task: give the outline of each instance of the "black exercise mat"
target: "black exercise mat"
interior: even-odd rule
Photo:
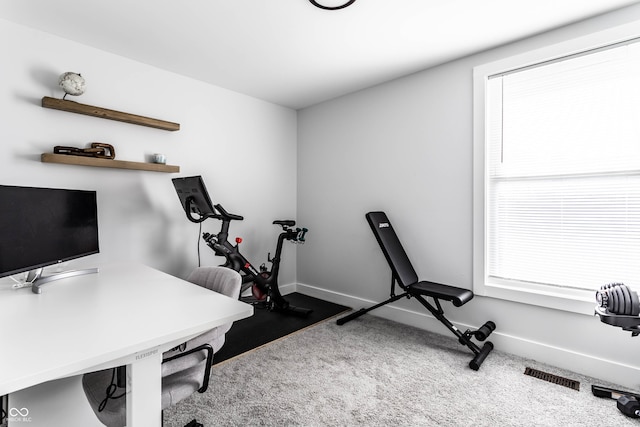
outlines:
[[[214,355],[214,364],[224,361],[280,338],[346,311],[351,308],[297,293],[285,295],[286,300],[293,306],[308,308],[314,310],[306,317],[300,317],[254,307],[254,316],[234,322],[232,328],[226,335],[226,341],[223,347]]]

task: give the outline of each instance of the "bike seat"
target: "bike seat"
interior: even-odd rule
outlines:
[[[293,220],[276,220],[272,223],[275,224],[284,226],[288,226],[290,227],[295,226],[296,222]]]

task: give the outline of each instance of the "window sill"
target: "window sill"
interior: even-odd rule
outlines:
[[[510,284],[508,285],[497,282],[489,282],[484,285],[482,292],[476,292],[480,296],[502,299],[535,306],[593,316],[596,302],[595,297],[595,291],[591,291],[563,288],[558,288],[549,286],[524,284],[520,286]]]

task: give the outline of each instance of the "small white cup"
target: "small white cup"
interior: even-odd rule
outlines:
[[[164,154],[156,153],[154,155],[153,153],[152,159],[153,163],[162,164],[166,164],[166,157]]]

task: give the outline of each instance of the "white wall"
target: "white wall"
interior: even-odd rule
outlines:
[[[229,237],[243,236],[246,256],[258,263],[266,261],[267,252],[274,250],[277,231],[271,220],[296,218],[296,111],[206,84],[80,44],[0,20],[0,54],[3,60],[0,94],[1,127],[0,184],[97,190],[101,253],[84,260],[70,261],[69,266],[125,260],[143,263],[183,278],[197,265],[196,243],[199,238],[198,226],[186,220],[170,179],[179,176],[203,175],[214,203],[220,203],[231,212],[245,216],[245,221],[232,224]],[[182,167],[179,174],[84,167],[40,163],[40,153],[51,151],[56,144],[83,147],[96,141],[115,145],[117,160],[147,161],[150,154],[160,152],[167,155],[168,163]],[[66,98],[79,102],[180,123],[182,130],[171,132],[42,108],[40,104],[42,96],[62,97],[63,93],[57,86],[58,75],[66,71],[80,72],[88,83],[84,96]],[[295,249],[286,245],[281,282],[290,285],[295,282]],[[217,265],[223,261],[202,244],[202,265]],[[217,231],[218,221],[210,219],[203,224],[204,231]]]
[[[472,289],[472,157],[473,153],[472,104],[472,71],[474,66],[525,51],[640,19],[640,6],[624,10],[459,60],[300,111],[298,117],[299,219],[311,229],[309,241],[298,253],[299,290],[358,308],[389,297],[390,272],[364,217],[369,210],[386,210],[421,278]],[[640,386],[640,364],[636,355],[640,339],[634,339],[619,329],[604,325],[597,318],[489,298],[478,297],[460,309],[445,308],[451,320],[461,325],[478,327],[487,320],[493,319],[499,327],[491,338],[496,348],[635,388]],[[450,333],[435,320],[422,314],[427,312],[417,302],[405,300],[372,313],[443,333]]]

